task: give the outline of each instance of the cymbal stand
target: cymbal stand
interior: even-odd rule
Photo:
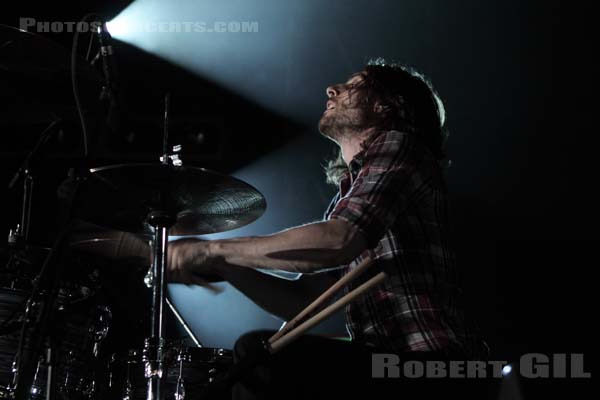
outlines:
[[[170,227],[174,224],[175,220],[166,210],[167,206],[164,201],[166,196],[162,196],[162,210],[154,210],[148,214],[147,221],[154,228],[153,249],[153,271],[151,280],[152,286],[151,323],[151,331],[150,338],[146,339],[144,355],[145,369],[145,376],[147,380],[147,400],[163,400],[164,396],[163,389],[163,378],[166,374],[164,360],[164,354],[166,347],[164,310],[167,286],[165,278],[167,266],[168,232]],[[168,133],[170,98],[170,94],[166,94],[165,99],[163,150],[161,161],[165,167],[170,165],[171,160],[168,147]]]
[[[164,316],[164,311],[166,288],[165,272],[167,265],[167,252],[168,230],[173,223],[171,218],[166,213],[159,211],[154,211],[149,214],[148,221],[155,229],[154,236],[154,255],[152,283],[151,326],[151,335],[149,339],[146,339],[145,348],[148,352],[145,358],[145,376],[148,380],[148,385],[147,400],[163,400],[162,385],[164,370],[164,351],[166,346]]]
[[[168,295],[165,298],[165,300],[167,305],[172,312],[176,319],[194,343],[197,348],[204,347],[203,345],[196,336],[191,329],[189,325],[185,320],[171,301]],[[154,271],[154,264],[151,264],[149,269],[147,273],[144,278],[144,282],[148,288],[152,288],[152,283]],[[152,240],[150,242],[150,247],[153,248]]]

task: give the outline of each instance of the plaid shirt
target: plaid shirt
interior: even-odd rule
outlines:
[[[350,290],[382,270],[387,271],[387,280],[347,306],[345,314],[347,330],[353,340],[394,352],[461,350],[469,357],[478,357],[484,344],[469,332],[465,324],[461,307],[458,303],[460,294],[455,273],[454,255],[448,243],[446,189],[443,173],[434,157],[422,143],[412,134],[389,130],[378,135],[371,144],[351,161],[348,171],[340,182],[339,191],[331,203],[325,215],[325,219],[342,219],[356,226],[363,234],[368,244],[367,249],[354,261],[338,270],[343,275],[359,264],[367,255],[376,262],[363,277],[345,290]]]

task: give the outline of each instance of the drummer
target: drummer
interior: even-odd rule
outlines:
[[[485,356],[486,345],[470,328],[460,304],[460,292],[455,275],[454,254],[449,242],[443,144],[446,138],[443,104],[429,82],[414,70],[379,59],[371,62],[344,82],[326,87],[326,108],[318,124],[320,132],[339,146],[339,156],[328,164],[327,179],[339,189],[322,221],[295,227],[267,236],[208,241],[186,239],[170,243],[169,274],[172,281],[205,285],[210,278],[218,277],[229,282],[270,313],[288,321],[333,283],[369,256],[374,260],[373,272],[386,271],[388,279],[345,308],[346,326],[352,341],[344,342],[308,335],[293,343],[270,361],[261,364],[234,388],[236,398],[292,398],[294,393],[300,398],[317,398],[312,389],[323,395],[319,385],[330,388],[335,399],[346,389],[349,396],[361,385],[371,383],[371,353],[395,353],[411,359],[474,359]],[[252,332],[239,339],[235,347],[236,358],[243,357],[273,332]],[[285,280],[255,270],[270,269],[301,273],[299,280]]]

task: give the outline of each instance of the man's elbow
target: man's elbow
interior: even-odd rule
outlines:
[[[367,247],[367,243],[361,231],[357,227],[350,223],[342,220],[331,220],[327,222],[331,222],[336,233],[335,248],[333,264],[338,265],[343,265],[349,263],[360,255]]]

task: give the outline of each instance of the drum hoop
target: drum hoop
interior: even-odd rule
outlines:
[[[173,359],[170,363],[175,363],[181,361],[185,363],[210,363],[217,362],[221,360],[231,360],[233,357],[233,351],[225,348],[193,347],[171,345],[167,344],[165,352],[173,355]],[[145,352],[140,348],[133,348],[114,355],[114,361],[118,363],[123,362],[130,364],[137,364],[143,362]]]

